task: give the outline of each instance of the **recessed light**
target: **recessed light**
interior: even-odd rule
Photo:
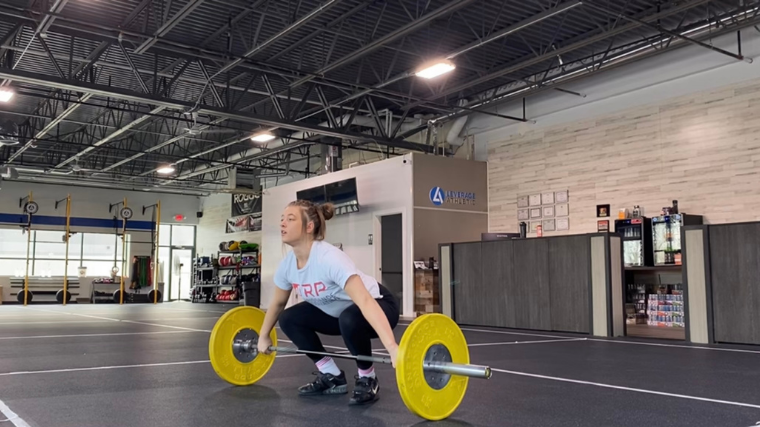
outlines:
[[[12,98],[14,94],[13,91],[12,91],[5,89],[0,89],[0,102],[8,102]]]
[[[257,134],[251,137],[251,140],[255,142],[268,142],[274,139],[275,139],[275,137],[272,133],[267,132],[263,133]]]
[[[451,62],[447,60],[439,60],[427,63],[421,67],[421,69],[415,73],[416,76],[428,79],[431,79],[446,73],[450,72],[457,67]]]

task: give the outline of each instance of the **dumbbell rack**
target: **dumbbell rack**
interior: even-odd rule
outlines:
[[[256,270],[260,273],[261,266],[258,263],[246,265],[245,266],[238,263],[233,265],[224,267],[220,266],[215,268],[218,272],[231,271],[235,270],[238,274],[234,276],[234,282],[226,284],[206,285],[204,286],[212,286],[215,288],[212,297],[213,301],[219,303],[229,303],[240,304],[243,294],[242,284],[240,281],[240,273],[242,270],[251,269]],[[250,251],[236,250],[234,251],[217,251],[217,260],[221,260],[222,256],[237,256],[242,257],[246,255],[252,255],[258,260],[259,251]],[[216,297],[221,288],[230,288],[238,290],[238,299],[234,300],[217,300]]]

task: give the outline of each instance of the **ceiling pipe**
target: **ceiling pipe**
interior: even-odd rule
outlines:
[[[147,188],[121,184],[117,182],[105,182],[101,180],[94,181],[81,179],[74,179],[62,182],[58,179],[53,177],[35,176],[21,176],[14,182],[31,182],[69,186],[90,187],[112,189],[117,189],[131,191],[141,191],[173,194],[195,196],[209,196],[214,191],[202,191],[195,188],[183,188],[157,187]]]
[[[227,159],[227,163],[239,163],[269,156],[283,151],[283,149],[290,150],[306,145],[313,145],[319,142],[287,142],[291,140],[305,139],[311,136],[312,132],[296,132],[285,138],[279,138],[269,143],[266,149],[258,147],[253,147],[235,154],[231,156]],[[182,174],[174,178],[174,180],[181,180],[207,173],[232,167],[229,164],[214,166],[208,165],[200,167],[190,172]],[[363,116],[355,116],[352,123],[354,125],[376,128],[378,124],[371,117]],[[412,129],[422,120],[409,118],[402,124],[400,132]],[[336,117],[337,127],[342,127],[350,118],[350,114]],[[317,126],[329,126],[329,122],[322,122]],[[392,125],[395,127],[399,120],[395,120]]]

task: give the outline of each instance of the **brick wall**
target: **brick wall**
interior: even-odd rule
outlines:
[[[611,204],[610,227],[619,208],[641,205],[646,216],[657,216],[662,208],[677,198],[681,212],[704,215],[706,223],[721,223],[760,220],[760,79],[705,92],[697,93],[617,113],[525,132],[488,145],[489,176],[489,230],[494,231],[518,231],[517,197],[547,191],[569,190],[570,231],[550,234],[576,234],[596,231],[596,204]]]

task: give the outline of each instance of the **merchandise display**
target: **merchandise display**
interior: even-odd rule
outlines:
[[[684,311],[684,301],[683,288],[681,284],[664,285],[642,284],[627,284],[626,311],[626,323],[630,325],[645,325],[663,328],[685,328]]]

